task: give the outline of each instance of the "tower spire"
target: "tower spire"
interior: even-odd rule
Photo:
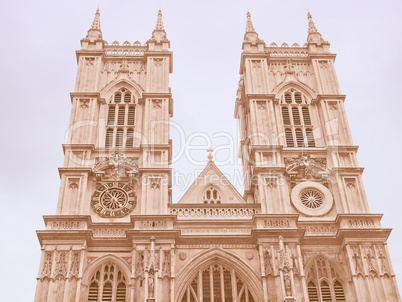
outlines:
[[[98,7],[95,14],[95,17],[91,27],[91,29],[95,29],[99,30],[101,29],[100,26],[100,12]]]
[[[165,31],[162,19],[162,14],[161,9],[159,9],[157,19],[156,25],[154,31],[152,32],[152,36],[150,40],[148,40],[148,42],[159,43],[164,42],[169,43],[169,41],[166,37],[166,31]]]
[[[312,19],[312,17],[309,11],[308,14],[308,22],[309,20],[308,27],[308,32],[309,34],[317,32],[316,26],[315,25]]]
[[[254,26],[253,26],[251,18],[251,15],[249,11],[248,10],[246,15],[247,17],[246,29],[246,33],[251,32],[255,32]]]
[[[92,42],[96,40],[102,40],[102,35],[100,23],[100,12],[98,7],[95,14],[95,17],[90,29],[88,31],[86,38],[87,39],[91,40]]]
[[[319,43],[324,42],[324,41],[321,34],[318,31],[314,23],[311,15],[309,11],[307,15],[308,19],[308,33],[307,42],[310,43]]]
[[[247,19],[246,26],[245,36],[244,34],[243,48],[244,50],[251,51],[250,47],[252,46],[250,45],[254,45],[253,47],[255,48],[255,44],[264,45],[265,47],[265,44],[263,40],[259,39],[257,32],[256,32],[251,19],[251,15],[249,11],[248,10],[246,15]],[[263,49],[258,48],[259,52]]]
[[[164,32],[164,28],[162,18],[162,14],[161,9],[159,9],[158,14],[157,21],[156,25],[155,30],[163,30]]]

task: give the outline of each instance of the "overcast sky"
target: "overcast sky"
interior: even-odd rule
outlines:
[[[96,8],[100,7],[103,38],[110,43],[115,40],[145,43],[155,26],[158,8],[162,9],[164,23],[174,56],[174,66],[170,84],[174,100],[174,114],[173,121],[185,129],[186,136],[202,132],[210,138],[215,148],[228,142],[222,137],[213,136],[217,133],[229,133],[237,143],[237,122],[233,117],[235,96],[239,74],[240,55],[246,20],[246,10],[250,10],[256,31],[267,44],[284,42],[304,44],[307,36],[307,8],[311,12],[317,28],[337,55],[336,66],[342,93],[347,95],[346,108],[355,145],[360,146],[358,156],[360,166],[365,167],[364,182],[369,203],[372,213],[384,213],[383,227],[394,229],[388,241],[394,269],[402,282],[402,259],[399,255],[402,246],[401,191],[401,124],[402,102],[401,98],[402,6],[401,1],[216,1],[75,1],[39,1],[9,1],[2,3],[0,14],[1,48],[1,76],[2,108],[0,112],[2,152],[0,159],[0,179],[2,219],[0,223],[2,271],[0,278],[2,301],[33,301],[41,249],[34,230],[44,228],[42,215],[55,213],[59,187],[58,167],[62,167],[62,148],[70,114],[70,93],[74,88],[76,69],[75,50],[80,48],[80,39],[84,37],[92,22]],[[174,171],[186,175],[204,167],[207,153],[203,150],[190,153],[191,160],[197,160],[199,164],[190,164],[185,156],[173,164]],[[219,167],[231,177],[241,169],[238,161],[235,156],[228,164]],[[173,194],[176,203],[185,190],[180,183],[174,183]],[[178,149],[177,134],[172,131],[174,153]],[[227,155],[223,151],[217,154],[218,161],[224,160]],[[236,184],[237,189],[243,194],[241,184]],[[193,142],[208,144],[199,138]]]

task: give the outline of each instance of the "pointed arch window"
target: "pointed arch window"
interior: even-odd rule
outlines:
[[[102,265],[94,274],[90,282],[89,290],[88,295],[88,302],[96,302],[100,301],[105,302],[125,302],[127,294],[127,284],[124,276],[120,269],[115,265],[111,263],[107,263]]]
[[[316,146],[313,133],[309,106],[306,97],[302,94],[293,89],[291,89],[282,96],[281,103],[281,107],[282,119],[285,130],[286,147],[314,147]]]
[[[215,203],[217,204],[221,203],[222,199],[218,189],[213,186],[209,186],[204,190],[203,197],[203,202],[206,203],[210,203],[214,204]]]
[[[309,299],[310,302],[325,302],[329,301],[340,302],[346,302],[343,286],[341,282],[338,274],[334,268],[329,262],[329,261],[322,257],[319,257],[315,259],[308,270],[307,277],[308,280],[307,287]]]
[[[198,271],[195,277],[187,288],[180,301],[183,302],[208,302],[212,301],[217,302],[232,302],[236,301],[243,302],[254,302],[255,300],[248,288],[248,286],[239,277],[233,269],[228,269],[220,264],[212,264],[204,269]]]
[[[122,88],[113,95],[108,106],[105,145],[106,148],[133,148],[133,138],[135,125],[136,109],[134,96],[125,88]]]

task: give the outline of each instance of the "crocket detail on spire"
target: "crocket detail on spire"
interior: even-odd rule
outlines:
[[[164,42],[169,42],[169,41],[166,37],[166,33],[164,27],[162,19],[162,14],[161,10],[158,11],[157,22],[155,28],[152,34],[152,38],[148,41],[156,41],[157,43]]]
[[[94,20],[92,24],[91,29],[95,29],[99,30],[101,29],[100,26],[100,15],[99,8],[97,8]]]
[[[310,12],[309,11],[307,15],[308,19],[308,33],[307,42],[310,43],[319,43],[324,42],[324,41],[321,34],[318,31],[312,19]]]
[[[246,33],[249,32],[255,32],[254,26],[253,26],[251,18],[251,15],[249,11],[247,11],[247,18],[246,29]]]
[[[309,20],[308,27],[308,32],[309,34],[317,32],[317,30],[311,16],[310,12],[308,12],[308,22]]]
[[[90,29],[88,31],[86,38],[93,42],[93,41],[98,40],[102,40],[102,34],[100,24],[100,15],[99,8],[97,8],[95,15],[95,17]]]
[[[164,28],[162,18],[162,14],[161,9],[159,9],[158,14],[157,21],[156,25],[155,30],[163,30],[164,32]]]
[[[251,43],[260,42],[264,42],[259,39],[259,38],[252,23],[251,16],[250,12],[248,10],[246,16],[247,16],[246,31],[244,37],[244,42],[253,42]]]

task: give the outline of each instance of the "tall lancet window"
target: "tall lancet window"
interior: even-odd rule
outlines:
[[[284,94],[281,99],[281,111],[286,143],[286,147],[314,147],[316,146],[313,133],[313,127],[311,119],[309,105],[306,97],[299,92],[293,89],[291,89]]]
[[[134,143],[133,134],[134,136],[135,119],[136,115],[135,114],[136,110],[134,97],[126,88],[122,88],[113,95],[109,103],[108,107],[106,131],[105,144],[105,148],[132,148]]]
[[[125,302],[126,300],[127,284],[124,276],[120,269],[116,265],[109,263],[102,265],[94,274],[90,282],[88,297],[88,302],[96,302],[100,301],[105,302]]]
[[[314,259],[307,273],[307,279],[308,281],[307,286],[309,298],[309,302],[346,302],[343,286],[338,274],[332,265],[325,258],[319,257]]]

